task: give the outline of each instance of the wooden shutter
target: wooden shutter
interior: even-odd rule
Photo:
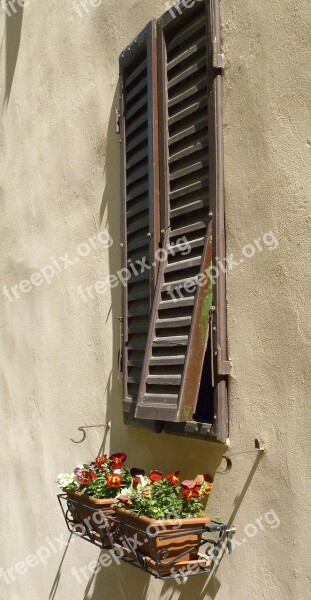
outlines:
[[[159,242],[158,192],[159,180],[158,157],[157,61],[155,33],[155,25],[152,21],[120,56],[120,94],[121,98],[120,115],[121,150],[122,237],[122,269],[129,269],[131,276],[123,290],[122,359],[124,408],[125,422],[129,424],[133,422],[141,377],[156,275],[156,267],[153,263],[154,252]],[[143,272],[137,261],[145,261],[148,266]],[[125,278],[130,277],[124,270]]]
[[[160,66],[160,82],[162,103],[159,109],[161,138],[160,148],[161,196],[162,205],[161,216],[164,234],[163,245],[168,254],[167,260],[161,263],[157,282],[136,412],[136,417],[180,422],[191,421],[195,412],[209,332],[209,316],[212,305],[212,287],[209,280],[202,286],[194,286],[191,294],[183,288],[185,282],[193,281],[212,265],[212,227],[210,215],[209,186],[208,76],[207,19],[205,2],[199,2],[191,9],[183,8],[183,14],[175,19],[169,11],[158,22],[158,50]],[[182,255],[184,246],[180,240],[185,235],[191,250],[187,256]],[[179,289],[177,301],[167,292]]]

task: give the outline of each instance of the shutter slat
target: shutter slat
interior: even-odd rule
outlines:
[[[154,356],[150,358],[150,365],[151,367],[156,366],[165,366],[165,368],[168,364],[171,365],[183,365],[185,361],[185,355],[180,355],[178,356]]]
[[[167,63],[167,70],[169,71],[173,68],[177,66],[184,61],[194,54],[200,49],[206,46],[206,35],[204,34],[203,36],[198,39],[198,41],[189,48]]]
[[[189,316],[184,317],[178,317],[167,319],[159,318],[156,322],[156,328],[172,328],[187,327],[191,325],[191,316]]]
[[[185,81],[187,79],[192,75],[196,73],[202,69],[206,69],[206,57],[203,57],[203,58],[194,62],[194,64],[186,68],[185,70],[174,77],[168,82],[168,90],[169,90],[178,84]]]
[[[183,28],[181,30],[177,35],[173,36],[171,40],[167,44],[167,52],[171,52],[173,50],[179,45],[188,39],[193,39],[194,34],[196,34],[200,29],[204,29],[206,26],[206,18],[205,14],[201,15],[201,16],[194,20],[194,22],[187,25]]]
[[[181,376],[179,375],[173,374],[171,375],[149,375],[147,378],[147,384],[152,385],[171,385],[173,386],[180,385],[181,381]]]
[[[147,69],[147,58],[144,58],[138,65],[137,67],[133,69],[124,82],[125,88],[128,88],[132,83],[143,71]]]
[[[131,91],[126,94],[126,104],[127,104],[136,96],[143,90],[147,89],[147,76],[144,76],[131,90]]]

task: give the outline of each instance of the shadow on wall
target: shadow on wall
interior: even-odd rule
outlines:
[[[110,440],[110,448],[106,444],[107,430],[97,453],[103,452],[126,451],[129,464],[144,468],[147,472],[152,468],[158,468],[164,471],[181,470],[181,477],[193,477],[199,473],[209,473],[213,478],[221,463],[225,447],[219,444],[211,444],[204,441],[165,434],[157,434],[123,425],[121,377],[118,372],[118,354],[120,346],[119,318],[121,314],[121,290],[119,286],[111,290],[111,305],[103,327],[103,334],[108,320],[112,318],[113,336],[113,366],[106,385],[107,407],[106,420],[111,421]],[[147,598],[149,588],[152,584],[151,596],[164,600],[186,600],[190,597],[200,600],[215,600],[222,583],[217,576],[218,567],[212,575],[190,578],[186,583],[180,584],[172,580],[164,582],[155,580],[147,574],[126,564],[113,561],[110,566],[101,568],[99,572],[89,578],[82,577],[81,586],[84,591],[83,600],[109,600],[117,598],[121,600],[136,600],[136,598]],[[103,227],[107,227],[114,241],[109,250],[109,273],[114,274],[120,267],[120,227],[119,172],[119,138],[115,131],[115,112],[118,107],[118,87],[115,92],[108,126],[106,158],[104,169],[106,184],[101,204],[100,217]],[[227,522],[232,523],[242,503],[259,464],[260,455],[254,463],[241,492],[235,500],[232,514]],[[53,599],[57,591],[65,552],[49,597]]]
[[[16,67],[20,45],[22,26],[24,7],[19,6],[16,2],[13,7],[16,12],[9,11],[10,15],[6,12],[5,17],[5,50],[6,54],[5,63],[5,91],[2,109],[2,113],[7,108],[9,101]],[[6,4],[7,9],[9,9],[8,4]]]

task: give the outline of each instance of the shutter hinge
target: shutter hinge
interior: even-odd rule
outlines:
[[[186,422],[185,423],[185,432],[194,435],[209,435],[211,432],[212,428],[212,424],[193,421],[188,421]]]
[[[217,38],[215,38],[212,43],[213,49],[213,67],[216,69],[224,69],[224,55],[220,50],[219,44]]]
[[[116,134],[120,134],[120,113],[118,109],[116,110],[115,119],[115,126]]]
[[[228,360],[218,360],[217,365],[217,371],[219,375],[230,375],[232,370],[232,366],[230,361]]]

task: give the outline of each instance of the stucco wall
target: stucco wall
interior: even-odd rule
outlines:
[[[311,9],[309,1],[222,1],[223,36],[226,65],[224,90],[225,126],[225,166],[228,255],[241,256],[242,247],[272,230],[279,247],[273,251],[266,246],[231,271],[228,278],[229,346],[234,369],[230,390],[230,438],[233,453],[252,449],[256,434],[265,440],[268,453],[259,461],[253,453],[236,455],[230,475],[216,475],[216,486],[209,503],[209,513],[234,520],[240,544],[231,558],[225,558],[212,581],[196,577],[183,586],[156,581],[126,565],[107,567],[93,577],[87,569],[81,583],[72,575],[72,567],[82,567],[97,559],[100,551],[82,541],[69,540],[57,503],[54,476],[95,454],[104,443],[105,450],[125,450],[132,464],[181,469],[185,476],[217,469],[222,450],[208,443],[129,429],[122,424],[121,384],[117,374],[117,354],[119,342],[120,288],[84,303],[76,288],[88,286],[116,271],[120,263],[119,242],[118,136],[114,133],[114,115],[117,101],[118,55],[150,18],[163,13],[164,1],[101,0],[81,18],[69,2],[32,0],[15,14],[1,16],[1,97],[2,112],[0,142],[1,186],[0,268],[2,285],[14,286],[58,259],[51,283],[44,282],[10,299],[1,294],[1,444],[1,540],[0,565],[13,575],[0,576],[0,600],[75,600],[147,599],[298,600],[310,598],[310,515],[308,442],[310,429],[310,279],[308,263],[311,216],[310,52]],[[78,257],[77,247],[107,227],[115,243],[109,250],[101,244],[86,257]],[[104,438],[104,429],[91,430],[82,445],[71,443],[80,424],[104,423],[107,419],[113,426]],[[25,571],[16,565],[43,547],[50,550],[50,557]],[[256,536],[249,537],[254,528],[243,529],[262,517]],[[65,269],[60,258],[68,252],[74,264]],[[65,549],[61,536],[69,543]]]

